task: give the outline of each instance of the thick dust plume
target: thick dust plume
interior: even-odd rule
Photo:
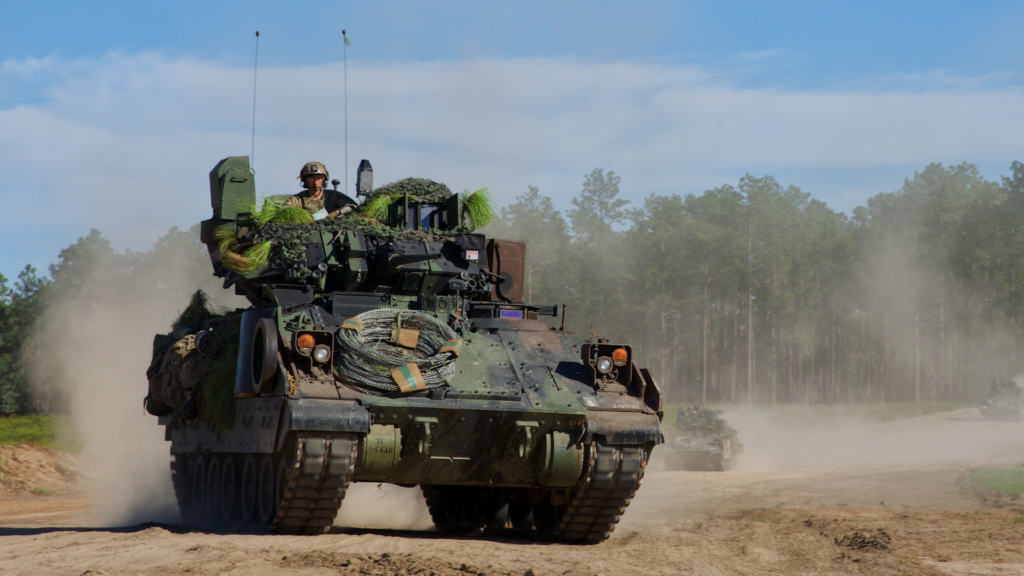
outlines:
[[[358,528],[378,528],[408,530],[424,530],[432,528],[433,524],[423,496],[419,487],[407,488],[390,484],[354,483],[349,487],[334,525]]]
[[[201,286],[222,304],[239,305],[236,297],[218,287],[204,251],[191,234],[173,230],[149,252],[117,254],[107,250],[77,250],[75,261],[63,261],[39,329],[39,352],[30,370],[37,393],[55,396],[70,411],[74,435],[82,447],[86,488],[95,503],[83,522],[105,526],[131,524],[144,521],[178,521],[178,515],[169,473],[169,442],[164,441],[164,428],[142,408],[147,389],[146,371],[149,365],[154,334],[168,332],[173,321],[187,304],[191,293]]]
[[[829,467],[854,467],[907,465],[954,464],[1019,461],[1019,424],[1012,422],[987,422],[982,419],[977,408],[968,408],[882,423],[872,421],[873,415],[869,410],[852,405],[830,407],[790,405],[771,407],[741,406],[730,408],[723,415],[736,431],[745,448],[738,462],[738,470],[760,470]]]
[[[74,428],[72,435],[82,446],[86,487],[95,504],[82,522],[103,526],[134,524],[147,521],[178,522],[180,518],[170,480],[169,443],[164,440],[164,429],[143,407],[154,334],[166,333],[197,287],[204,289],[216,303],[229,308],[249,306],[245,300],[220,287],[220,281],[212,276],[208,255],[192,233],[171,231],[150,252],[118,254],[106,250],[77,250],[78,257],[59,273],[39,330],[41,349],[31,373],[37,394],[69,410]],[[426,529],[432,526],[420,489],[390,485],[352,484],[339,514],[338,525],[363,528]],[[95,247],[80,241],[79,246]]]

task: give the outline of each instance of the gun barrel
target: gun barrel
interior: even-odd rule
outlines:
[[[399,270],[402,266],[425,261],[441,259],[443,255],[440,253],[426,254],[402,255],[391,255],[388,260],[388,267],[394,270]]]

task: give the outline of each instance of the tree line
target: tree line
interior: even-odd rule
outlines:
[[[500,221],[488,228],[492,235],[528,240],[526,292],[532,301],[569,303],[568,325],[582,336],[598,335],[632,345],[672,399],[688,402],[818,403],[919,401],[977,401],[994,378],[1011,378],[1021,371],[1021,315],[1024,304],[1024,164],[1013,162],[1010,176],[995,182],[984,179],[974,165],[930,165],[906,179],[901,189],[876,195],[846,216],[794,186],[783,186],[770,176],[743,176],[735,186],[727,184],[698,195],[650,195],[636,208],[620,197],[620,178],[614,172],[592,171],[564,215],[534,186],[502,209]]]
[[[978,400],[993,378],[1010,378],[1022,370],[1021,344],[1024,297],[1024,164],[1013,162],[1009,176],[995,182],[984,179],[974,165],[930,165],[905,180],[900,190],[877,194],[846,216],[794,186],[783,186],[770,176],[748,176],[698,195],[650,195],[637,207],[620,197],[620,176],[597,168],[589,173],[564,214],[535,186],[516,198],[484,232],[493,237],[528,240],[525,296],[530,303],[568,303],[567,325],[583,338],[604,337],[633,346],[639,361],[650,367],[671,399],[688,402],[814,403]],[[67,407],[51,383],[60,380],[48,359],[47,330],[54,330],[53,313],[74,314],[74,303],[131,299],[138,310],[155,300],[181,302],[199,285],[222,298],[195,226],[189,232],[173,228],[147,252],[116,252],[97,230],[61,251],[47,276],[28,265],[13,282],[0,274],[0,413],[53,412]],[[113,296],[100,286],[132,287]]]
[[[145,367],[149,356],[125,362],[123,350],[139,341],[146,346],[156,332],[169,329],[175,307],[183,308],[194,289],[200,286],[227,304],[233,297],[219,295],[220,282],[212,276],[206,248],[198,240],[198,224],[188,231],[172,228],[147,251],[115,251],[110,242],[95,229],[61,251],[45,276],[29,264],[13,283],[0,274],[0,414],[66,412],[72,397],[69,389],[85,380],[79,371],[96,369],[68,361],[68,347],[78,347],[87,354],[103,354],[104,378],[138,380],[142,391]]]

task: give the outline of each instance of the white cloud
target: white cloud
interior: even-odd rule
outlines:
[[[696,192],[734,180],[745,172],[800,174],[800,170],[863,170],[897,166],[917,168],[934,161],[1008,165],[1024,146],[1024,93],[1014,88],[986,88],[984,83],[958,82],[955,88],[908,89],[904,91],[836,92],[738,88],[725,73],[659,62],[586,63],[566,58],[349,65],[349,180],[360,157],[374,162],[378,184],[413,175],[444,181],[452,187],[491,185],[505,202],[534,184],[564,207],[593,167],[613,167],[623,178],[624,194],[638,202],[649,193]],[[93,226],[121,245],[143,248],[172,225],[185,226],[209,216],[207,172],[223,156],[249,154],[253,70],[207,61],[114,53],[99,59],[7,61],[0,66],[0,103],[32,86],[42,97],[0,111],[0,224],[4,236],[58,230],[36,245],[43,255],[2,255],[0,269],[7,271],[27,259],[47,259]],[[255,160],[258,188],[267,194],[295,191],[297,169],[311,158],[326,162],[334,177],[343,178],[342,65],[260,69]],[[844,192],[867,184],[846,179],[830,189],[809,190],[817,197],[842,202]]]

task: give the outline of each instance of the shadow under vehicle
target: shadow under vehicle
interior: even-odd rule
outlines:
[[[639,367],[629,345],[583,341],[565,328],[565,308],[522,301],[526,243],[489,238],[475,232],[470,195],[452,194],[443,184],[412,178],[373,190],[370,162],[361,163],[356,187],[365,199],[351,214],[309,222],[267,203],[257,211],[253,175],[246,157],[230,157],[218,163],[209,176],[213,217],[202,224],[202,240],[208,247],[216,275],[252,306],[225,313],[209,309],[199,293],[172,333],[155,337],[147,408],[158,417],[171,444],[173,486],[185,521],[233,529],[295,534],[320,534],[331,526],[351,481],[420,486],[435,524],[441,530],[465,533],[508,526],[566,543],[597,543],[607,538],[639,486],[652,448],[663,441],[661,392],[650,372]],[[562,327],[549,327],[540,317],[560,317]]]
[[[986,420],[1008,420],[1015,421],[1020,419],[1022,404],[1024,404],[1024,393],[1019,385],[1012,378],[1003,382],[993,381],[987,399],[982,403],[980,410],[982,417]]]
[[[670,470],[723,471],[735,468],[738,457],[744,447],[737,437],[737,432],[729,426],[725,419],[720,417],[721,411],[702,407],[697,405],[680,406],[674,429],[670,432],[667,445],[666,467]]]

